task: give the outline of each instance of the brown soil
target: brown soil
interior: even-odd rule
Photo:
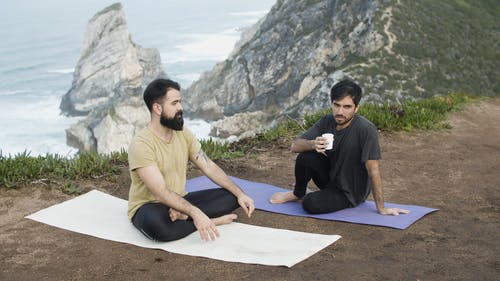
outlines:
[[[15,190],[0,189],[0,247],[1,259],[0,280],[315,280],[498,280],[500,273],[500,129],[500,99],[496,98],[468,106],[465,111],[452,114],[449,119],[452,129],[440,131],[381,133],[383,159],[381,163],[386,201],[439,208],[440,210],[423,218],[405,230],[287,216],[259,211],[250,219],[244,218],[239,209],[240,222],[263,226],[326,234],[340,234],[342,239],[292,268],[233,263],[181,255],[103,240],[59,229],[29,220],[24,216],[72,197],[59,191],[36,184]],[[243,178],[290,188],[293,181],[293,164],[295,155],[287,151],[291,140],[284,140],[256,150],[255,156],[235,160],[219,162],[228,174]],[[89,189],[96,188],[126,199],[129,185],[128,175],[125,168],[122,175],[116,182],[108,182],[97,179],[83,184]],[[193,170],[189,177],[200,174]]]

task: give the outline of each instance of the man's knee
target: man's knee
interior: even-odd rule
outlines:
[[[348,208],[350,205],[348,201],[343,194],[338,193],[331,190],[323,189],[324,190],[313,192],[308,194],[304,197],[302,205],[304,210],[308,213],[313,214],[317,214],[328,213],[336,211],[343,209]]]
[[[154,240],[161,242],[166,242],[178,240],[188,235],[189,234],[183,233],[177,233],[170,231],[160,231],[162,232],[155,233],[155,237],[150,237]]]
[[[192,221],[175,221],[177,222],[166,224],[147,225],[145,228],[140,230],[150,239],[162,242],[166,242],[178,240],[185,237],[190,234],[196,230]]]
[[[296,158],[296,162],[297,164],[306,165],[306,166],[312,162],[318,159],[318,153],[310,151],[306,152],[302,152],[298,154]]]
[[[222,188],[221,188],[211,190],[209,195],[207,199],[202,202],[199,202],[197,205],[205,214],[211,218],[218,217],[228,214],[232,212],[239,207],[239,204],[236,196],[235,196],[230,192]]]
[[[310,151],[304,152],[298,154],[295,162],[296,168],[302,169],[303,168],[310,169],[314,171],[319,174],[323,174],[327,175],[329,171],[329,159],[323,155],[314,151]]]
[[[220,192],[224,194],[222,196],[224,204],[222,205],[229,207],[227,208],[232,209],[231,211],[237,208],[238,208],[239,204],[236,196],[227,190],[225,189],[220,189]]]
[[[228,209],[226,211],[227,215],[228,214],[234,211],[240,207],[239,203],[236,196],[232,195],[232,196],[228,204],[227,203]]]
[[[322,199],[321,201],[319,197],[318,199],[318,193],[316,192],[315,192],[307,194],[303,199],[302,204],[303,209],[308,213],[312,214],[316,214],[323,213],[321,209],[323,209],[321,207],[323,204]]]

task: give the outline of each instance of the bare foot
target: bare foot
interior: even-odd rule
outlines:
[[[232,222],[237,219],[237,215],[235,214],[229,214],[220,217],[214,218],[211,220],[213,221],[215,225],[221,225],[228,224]]]
[[[292,191],[288,191],[290,192],[278,192],[273,194],[270,199],[270,202],[274,204],[279,204],[292,201],[296,201],[300,199],[294,195]]]
[[[188,218],[189,217],[185,214],[172,208],[170,208],[169,211],[169,215],[172,222],[176,221],[177,220],[187,220]]]

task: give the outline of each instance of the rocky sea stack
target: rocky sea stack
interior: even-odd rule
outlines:
[[[142,101],[142,93],[145,86],[155,78],[165,76],[161,62],[159,51],[151,48],[144,48],[134,43],[127,28],[126,21],[122,5],[118,3],[110,6],[97,13],[89,22],[86,31],[80,58],[75,70],[71,89],[63,96],[60,107],[63,114],[74,116],[87,116],[67,130],[67,138],[68,144],[83,151],[95,150],[101,153],[107,153],[127,147],[135,132],[149,121],[149,114]]]

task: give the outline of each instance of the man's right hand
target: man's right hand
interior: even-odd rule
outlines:
[[[191,217],[196,228],[200,234],[201,239],[205,241],[207,241],[214,240],[220,236],[219,232],[218,231],[214,222],[200,210],[196,209],[191,216]]]
[[[319,153],[321,153],[325,155],[326,157],[326,147],[328,146],[328,142],[326,138],[321,136],[318,136],[317,138],[313,140],[314,150],[315,150]]]

